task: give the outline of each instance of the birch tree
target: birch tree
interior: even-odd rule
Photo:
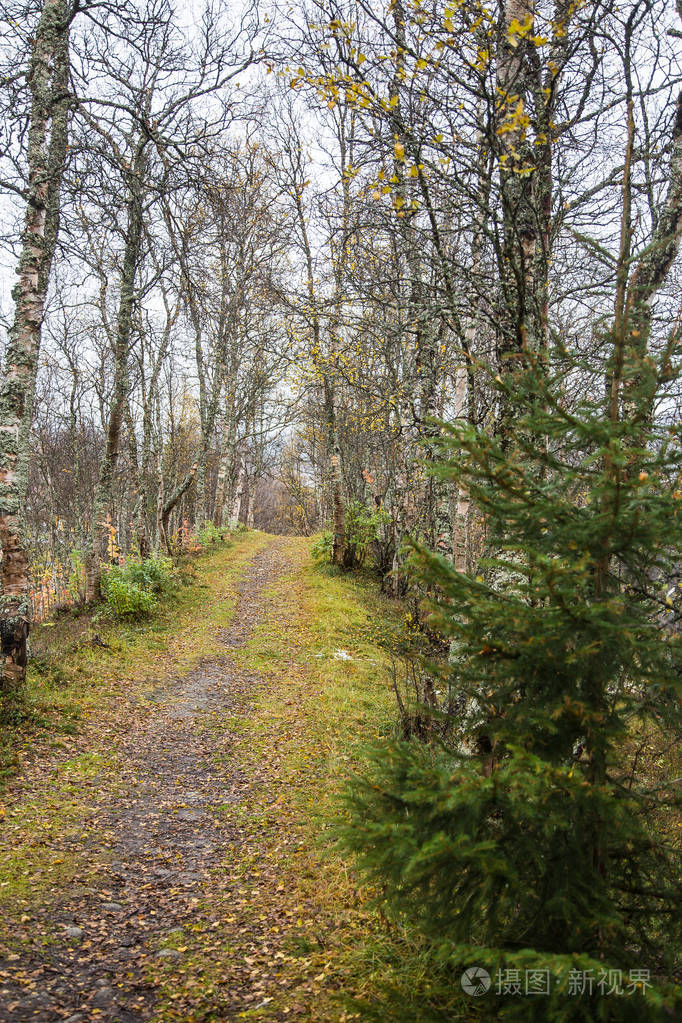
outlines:
[[[186,41],[177,27],[173,10],[165,0],[150,0],[138,21],[118,26],[116,44],[102,50],[99,59],[104,83],[100,94],[81,98],[80,109],[91,159],[96,152],[96,167],[108,166],[125,194],[125,207],[116,226],[122,241],[118,287],[118,303],[113,351],[113,386],[107,426],[107,442],[96,493],[93,527],[88,554],[88,599],[98,595],[102,549],[102,528],[111,503],[113,475],[119,458],[123,422],[129,390],[129,365],[137,304],[148,285],[141,282],[144,246],[155,244],[154,212],[162,216],[162,198],[195,176],[215,137],[225,130],[232,116],[225,92],[229,82],[252,61],[249,19],[242,19],[237,29],[222,35],[225,27],[208,7],[204,10],[195,43]],[[104,38],[111,38],[117,25],[111,24]],[[111,181],[105,194],[112,196]]]
[[[61,182],[67,146],[70,98],[68,92],[70,24],[77,9],[62,0],[45,0],[36,26],[26,82],[30,97],[26,153],[26,179],[21,191],[26,208],[16,284],[13,290],[14,312],[0,393],[0,542],[2,546],[0,633],[3,661],[0,687],[4,701],[10,701],[23,687],[27,655],[26,646],[30,625],[27,554],[24,533],[24,521],[29,459],[28,430],[32,408],[46,292],[58,234]]]

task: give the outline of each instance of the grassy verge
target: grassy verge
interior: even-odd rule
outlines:
[[[37,627],[33,640],[35,657],[28,671],[25,718],[18,726],[4,731],[2,741],[5,793],[0,803],[0,936],[11,946],[21,944],[23,932],[32,930],[30,907],[50,900],[65,884],[86,883],[98,864],[92,860],[92,845],[106,858],[107,837],[89,814],[94,786],[116,792],[120,765],[116,738],[128,725],[131,714],[145,713],[145,695],[160,677],[183,674],[202,659],[222,652],[217,630],[229,624],[236,599],[237,584],[251,558],[269,542],[265,534],[251,533],[239,537],[233,544],[196,559],[194,576],[147,620],[125,624],[84,616]],[[91,642],[96,635],[106,647]]]
[[[119,693],[130,686],[169,674],[185,672],[203,658],[221,651],[216,629],[229,623],[235,600],[235,583],[254,554],[268,542],[264,533],[252,532],[192,561],[185,572],[185,581],[150,617],[125,623],[108,618],[102,605],[93,612],[68,614],[33,628],[30,639],[30,659],[27,674],[24,708],[18,725],[0,729],[0,783],[12,776],[22,755],[28,755],[43,743],[60,745],[60,736],[76,734],[88,718],[100,714],[103,706],[116,700]]]

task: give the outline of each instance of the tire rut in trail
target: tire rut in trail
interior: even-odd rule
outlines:
[[[249,695],[262,679],[237,669],[227,652],[225,657],[201,664],[182,679],[170,679],[152,693],[153,709],[129,733],[118,737],[117,751],[124,766],[117,780],[122,797],[110,798],[102,791],[88,808],[88,816],[107,837],[108,852],[96,865],[96,889],[89,877],[87,885],[41,907],[32,907],[32,927],[37,937],[23,951],[0,960],[0,1019],[5,1023],[95,1022],[141,1023],[153,1016],[156,984],[148,977],[182,966],[182,952],[174,948],[156,949],[166,939],[181,948],[193,924],[208,928],[219,921],[211,907],[210,872],[220,868],[226,846],[237,838],[225,828],[218,807],[238,800],[249,780],[229,765],[230,735],[205,726],[212,711],[247,712]],[[254,558],[241,585],[232,624],[220,632],[227,649],[243,647],[258,621],[264,604],[263,590],[288,564],[281,540],[274,540]],[[37,935],[48,936],[45,948]]]

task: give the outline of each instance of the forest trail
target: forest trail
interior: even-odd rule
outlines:
[[[296,618],[310,614],[297,603],[294,584],[308,553],[298,541],[263,536],[259,549],[249,554],[233,594],[236,600],[230,624],[215,629],[224,651],[203,660],[183,676],[171,676],[135,693],[125,712],[92,731],[80,751],[80,770],[72,771],[73,759],[27,769],[17,792],[10,794],[8,822],[13,821],[12,803],[29,790],[41,816],[36,839],[42,851],[35,882],[13,906],[2,905],[7,953],[0,961],[0,1017],[4,1023],[105,1020],[132,1023],[149,1020],[347,1018],[343,1010],[314,1008],[331,972],[319,955],[328,952],[341,916],[355,928],[346,911],[356,898],[340,886],[337,905],[324,906],[304,836],[309,823],[301,815],[301,792],[287,793],[285,786],[306,787],[298,766],[278,747],[283,739],[303,749],[301,765],[313,781],[321,773],[314,754],[304,752],[307,739],[318,749],[318,737],[306,734],[306,698],[295,688],[277,694],[277,684],[291,686],[291,675],[308,687],[310,678],[294,658],[287,664],[268,647],[284,628],[294,651]],[[74,798],[65,827],[49,789],[54,778],[65,775]],[[279,676],[253,669],[244,653],[259,631],[264,638],[252,653],[277,662]],[[254,696],[269,693],[270,704],[254,718]],[[70,867],[61,884],[57,878],[65,861]],[[44,884],[54,870],[58,883]],[[92,759],[93,771],[82,769]]]

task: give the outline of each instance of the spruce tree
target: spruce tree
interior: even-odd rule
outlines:
[[[673,981],[682,934],[678,782],[653,777],[635,748],[634,735],[679,734],[681,647],[676,596],[682,528],[682,428],[665,420],[675,373],[672,356],[677,339],[660,342],[656,356],[624,352],[625,334],[616,330],[606,339],[608,391],[595,384],[594,363],[570,362],[565,352],[552,369],[526,361],[523,370],[496,385],[517,415],[512,441],[466,425],[443,426],[441,474],[466,491],[486,524],[489,551],[473,578],[439,555],[417,544],[411,559],[417,577],[437,593],[431,620],[453,643],[456,654],[441,678],[462,709],[457,742],[429,744],[396,740],[371,752],[372,770],[354,782],[348,796],[351,818],[342,839],[380,891],[387,910],[403,921],[428,965],[429,997],[380,1009],[379,1016],[427,1019],[513,1019],[533,1021],[658,1020],[681,1018],[682,996]],[[485,993],[469,995],[460,984],[467,968],[484,969],[491,980]],[[583,401],[569,411],[564,384],[583,375]]]

